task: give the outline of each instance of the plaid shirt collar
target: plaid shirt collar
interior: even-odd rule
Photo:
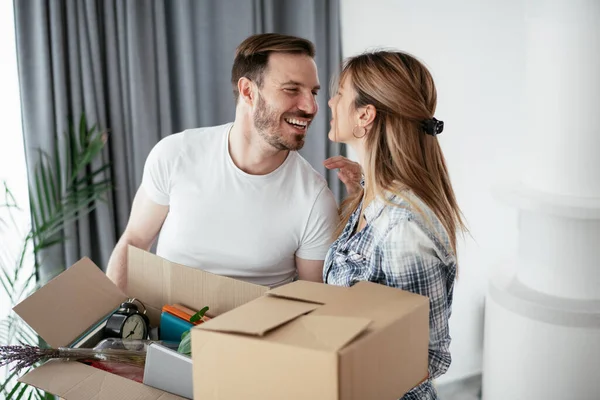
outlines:
[[[369,224],[380,215],[383,210],[385,206],[385,202],[378,197],[369,204],[367,206],[364,212],[364,216],[368,224]],[[362,209],[362,201],[360,206]]]

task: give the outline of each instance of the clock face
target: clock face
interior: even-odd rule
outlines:
[[[127,318],[123,325],[122,330],[122,339],[145,339],[147,335],[145,322],[144,318],[140,315],[135,314]]]

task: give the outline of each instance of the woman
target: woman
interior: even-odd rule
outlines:
[[[446,372],[450,364],[448,320],[450,316],[454,281],[456,273],[456,232],[465,229],[450,181],[442,152],[436,136],[442,131],[443,123],[433,118],[436,106],[436,89],[430,72],[414,57],[400,52],[381,51],[359,55],[346,61],[341,73],[337,92],[329,103],[333,117],[329,134],[330,140],[347,144],[355,151],[364,172],[364,184],[344,201],[340,207],[341,221],[335,241],[326,256],[323,277],[325,283],[349,287],[362,279],[428,296],[430,303],[429,379],[405,395],[402,399],[436,399],[437,395],[431,381]],[[332,159],[329,166],[337,160]]]

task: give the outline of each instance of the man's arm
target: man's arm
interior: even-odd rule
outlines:
[[[322,282],[322,274],[325,257],[333,240],[333,233],[339,221],[337,206],[333,194],[325,185],[318,195],[309,216],[300,247],[296,250],[295,262],[298,275],[298,279],[318,282]]]
[[[154,242],[167,215],[169,210],[169,206],[157,204],[149,198],[144,189],[140,187],[137,192],[133,202],[132,208],[129,220],[125,231],[119,240],[109,260],[106,273],[109,278],[123,291],[126,292],[127,284],[127,248],[129,244],[141,249],[149,250]]]
[[[324,260],[308,260],[300,258],[296,256],[295,258],[296,266],[298,274],[298,279],[322,283],[323,282],[322,275]]]
[[[329,169],[339,169],[338,176],[345,185],[347,190],[350,194],[360,189],[360,182],[362,175],[362,171],[360,165],[342,156],[335,156],[324,161],[324,166]],[[319,282],[323,282],[322,275],[324,260],[312,260],[306,259],[296,256],[295,259],[298,275],[298,279]],[[329,235],[329,237],[325,236],[325,243],[330,243],[335,238],[331,238],[332,233],[338,221],[334,197],[330,194],[329,206],[325,205],[324,210],[330,211],[322,211],[317,218],[322,220],[322,224],[316,229]]]

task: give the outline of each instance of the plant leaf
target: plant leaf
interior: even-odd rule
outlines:
[[[191,356],[191,337],[190,330],[186,330],[182,335],[182,339],[178,347],[177,352],[190,356]]]
[[[196,322],[204,317],[205,314],[209,309],[208,305],[199,311],[190,318],[190,322]]]
[[[91,142],[84,153],[82,153],[81,158],[78,163],[75,170],[79,173],[81,171],[99,154],[105,144],[101,140]]]
[[[17,376],[17,372],[15,371],[11,371],[4,382],[0,386],[0,393],[4,392],[5,394],[6,392],[6,388],[13,378]],[[9,398],[8,396],[7,399]]]
[[[8,186],[4,183],[5,204],[0,206],[9,209],[10,221],[0,220],[0,230],[8,232],[14,237],[16,232],[20,233],[19,238],[23,238],[23,244],[15,243],[14,249],[3,240],[0,252],[0,286],[8,293],[12,306],[39,284],[35,280],[38,276],[44,250],[58,245],[71,239],[65,236],[64,226],[93,211],[102,201],[106,201],[106,194],[113,188],[111,178],[110,165],[101,158],[106,139],[106,133],[100,130],[94,125],[88,129],[86,114],[82,113],[78,123],[70,119],[64,133],[64,139],[54,146],[50,156],[41,150],[37,150],[38,160],[34,167],[29,186],[30,196],[29,207],[23,210],[31,214],[31,226],[22,232],[12,214],[12,210],[20,210]],[[15,341],[43,346],[48,346],[31,328],[20,320],[15,313],[11,313],[0,322],[0,333],[2,340],[11,343]],[[8,398],[23,398],[54,399],[52,395],[20,383],[15,383],[17,375],[13,372],[0,388],[2,395],[8,394]],[[34,256],[34,273],[25,272],[31,249]],[[50,265],[48,271],[63,269],[63,265]],[[14,227],[8,225],[11,220]]]
[[[8,396],[5,397],[8,399],[12,399],[14,394],[18,391],[22,384],[24,383],[17,381],[8,395]]]
[[[27,384],[23,384],[22,390],[20,391],[15,400],[21,400],[26,393],[27,388],[28,390],[28,386]],[[21,383],[20,381],[19,383]]]
[[[6,293],[10,295],[13,291],[14,286],[14,282],[6,270],[2,269],[0,277],[0,281],[6,292]]]
[[[35,282],[36,276],[35,271],[33,271],[30,275],[30,276],[26,278],[24,282],[20,285],[21,289],[15,298],[19,299],[23,298],[24,295],[29,288],[30,290],[30,286],[32,282]],[[26,293],[29,294],[31,293]]]
[[[181,336],[181,340],[185,339],[185,336],[186,338],[189,334],[190,336],[190,331],[189,329],[185,331],[184,331]]]
[[[42,223],[46,220],[46,213],[44,208],[44,204],[42,196],[41,182],[39,170],[40,169],[36,168],[34,177],[35,187],[30,189],[30,196],[35,198],[35,204],[34,209],[37,205],[37,210]]]
[[[108,163],[107,164],[93,171],[85,177],[78,179],[74,181],[74,185],[78,187],[83,184],[87,182],[85,181],[88,179],[92,180],[92,179],[108,170],[110,170],[111,165],[112,164]],[[105,180],[101,182],[106,182],[111,183],[111,179],[105,179]]]
[[[56,196],[54,200],[56,204],[60,204],[60,197],[62,193],[62,185],[63,175],[61,172],[63,168],[61,167],[61,163],[60,148],[58,142],[54,147],[53,159],[54,165],[54,174],[56,182],[55,195]]]

